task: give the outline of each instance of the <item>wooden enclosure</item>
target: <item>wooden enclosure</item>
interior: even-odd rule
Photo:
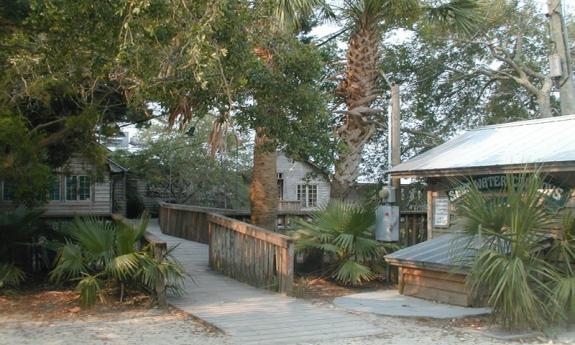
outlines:
[[[242,215],[232,210],[219,209],[160,203],[160,228],[163,233],[209,245],[209,262],[212,269],[235,279],[257,287],[265,288],[288,294],[292,293],[293,283],[294,244],[292,239],[287,236],[277,233],[228,217]]]
[[[420,268],[403,267],[399,267],[399,293],[406,295],[466,307],[474,307],[481,306],[481,300],[472,295],[465,283],[466,276],[465,274]]]

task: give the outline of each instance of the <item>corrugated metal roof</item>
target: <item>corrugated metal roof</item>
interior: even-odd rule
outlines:
[[[427,241],[402,249],[385,256],[385,260],[395,265],[408,264],[420,267],[425,267],[446,270],[451,270],[457,268],[463,268],[470,260],[474,256],[475,250],[480,247],[480,239],[476,236],[467,236],[460,234],[446,234]]]
[[[411,175],[416,176],[418,172],[440,170],[477,168],[513,165],[571,162],[575,162],[575,115],[571,115],[542,119],[516,122],[479,128],[468,132],[394,167],[388,171],[392,174]]]
[[[476,249],[480,247],[480,241],[478,237],[474,236],[467,236],[460,234],[447,234],[435,238],[397,251],[385,256],[385,259],[392,264],[409,264],[420,267],[425,267],[448,270],[464,266],[474,254]]]

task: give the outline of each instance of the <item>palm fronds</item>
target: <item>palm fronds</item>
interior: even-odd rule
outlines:
[[[478,1],[473,0],[453,0],[435,7],[431,6],[425,6],[426,20],[427,22],[441,26],[452,31],[467,34],[471,34],[476,30],[477,26],[482,20],[482,16],[479,11]]]
[[[335,17],[335,15],[330,7],[325,0],[276,0],[274,4],[274,15],[278,20],[282,29],[295,28],[301,27],[303,20],[307,17],[313,15],[314,11],[318,10],[320,15],[324,18],[330,19]]]
[[[539,173],[525,174],[508,175],[504,187],[490,194],[482,192],[470,181],[462,185],[461,189],[466,191],[459,202],[458,210],[466,220],[465,234],[481,236],[481,244],[473,257],[470,271],[467,277],[467,284],[476,296],[488,294],[488,303],[493,309],[495,318],[508,328],[528,328],[543,329],[550,321],[575,316],[575,279],[573,273],[573,267],[575,256],[575,221],[568,216],[562,220],[563,237],[553,240],[547,230],[553,224],[552,215],[545,206],[544,179]]]
[[[349,285],[357,285],[363,282],[371,280],[375,277],[374,266],[384,253],[384,249],[380,243],[374,240],[372,229],[376,217],[373,212],[355,204],[338,201],[331,201],[324,210],[313,214],[311,221],[298,220],[295,230],[292,234],[296,240],[296,250],[314,249],[334,258],[334,263],[328,273],[332,278],[342,284]]]
[[[54,270],[50,273],[51,279],[58,282],[72,280],[79,280],[77,287],[80,292],[80,301],[82,306],[89,307],[96,303],[103,285],[118,285],[121,290],[120,299],[123,299],[125,285],[132,285],[149,292],[155,294],[159,286],[165,286],[170,292],[183,293],[183,285],[185,274],[183,267],[169,256],[169,251],[164,257],[157,260],[149,247],[140,248],[140,242],[147,227],[149,216],[144,213],[138,225],[134,225],[122,219],[118,219],[113,222],[95,218],[82,218],[76,219],[67,231],[69,238],[66,243],[59,249]]]
[[[9,263],[0,263],[0,288],[8,286],[16,287],[20,285],[24,281],[25,277],[25,273],[21,269],[14,265]]]

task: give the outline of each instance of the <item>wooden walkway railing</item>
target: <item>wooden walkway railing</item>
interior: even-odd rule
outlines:
[[[198,242],[209,244],[209,262],[212,269],[235,279],[256,287],[265,288],[288,294],[292,294],[293,284],[294,244],[292,239],[287,236],[272,232],[256,226],[227,217],[240,214],[232,210],[219,209],[160,203],[160,228],[162,233]]]
[[[290,237],[269,231],[262,228],[217,214],[209,214],[208,217],[210,237],[209,260],[211,268],[235,279],[257,287],[275,290],[282,293],[291,294],[293,286],[294,243]]]
[[[160,205],[159,215],[160,227],[163,233],[201,243],[208,244],[209,240],[207,215],[210,213],[222,214],[228,216],[238,215],[238,211],[226,209],[212,208],[185,205],[162,203]]]

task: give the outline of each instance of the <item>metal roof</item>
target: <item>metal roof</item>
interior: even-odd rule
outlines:
[[[112,173],[120,173],[127,172],[128,170],[128,169],[115,162],[111,159],[110,158],[106,158],[107,163],[109,168]]]
[[[389,170],[392,175],[411,176],[417,176],[425,172],[427,176],[433,176],[434,171],[456,170],[475,168],[499,167],[517,165],[575,162],[575,115],[516,122],[479,128],[468,132],[396,166]]]
[[[480,246],[480,239],[476,236],[468,236],[460,234],[445,234],[427,241],[402,249],[385,256],[385,259],[392,264],[401,266],[403,265],[451,271],[458,268],[463,270],[474,256],[475,252]]]

